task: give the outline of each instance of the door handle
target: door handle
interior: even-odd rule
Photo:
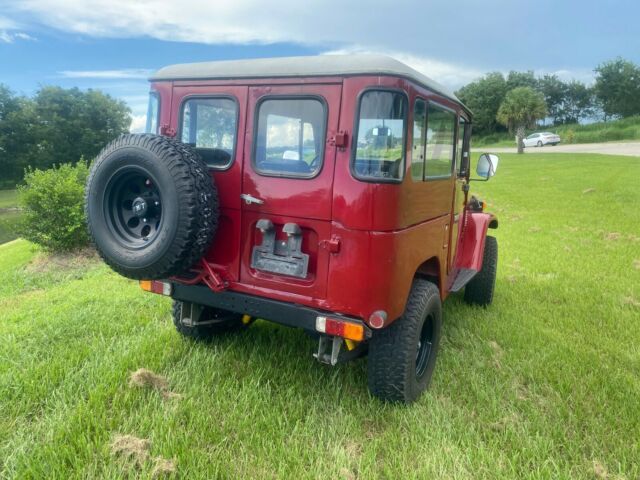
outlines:
[[[244,200],[247,205],[256,204],[260,205],[264,204],[264,200],[251,196],[253,195],[247,194],[242,194],[241,193],[240,198]]]

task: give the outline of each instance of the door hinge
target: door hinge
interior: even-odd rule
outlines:
[[[176,130],[171,127],[167,124],[163,124],[160,128],[160,135],[166,136],[169,137],[175,137],[176,135]]]
[[[339,237],[334,236],[329,239],[322,240],[319,242],[321,247],[327,250],[331,253],[339,253],[341,246],[341,241]]]
[[[329,142],[330,146],[335,146],[339,148],[343,148],[347,147],[348,143],[348,135],[347,133],[343,131],[339,131],[334,135],[330,137]]]

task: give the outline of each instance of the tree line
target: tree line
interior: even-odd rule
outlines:
[[[519,99],[536,109],[537,119],[544,119],[554,125],[577,123],[592,119],[608,120],[627,117],[640,114],[640,67],[632,62],[621,58],[617,58],[598,65],[595,69],[595,81],[593,85],[587,85],[577,80],[563,81],[556,75],[536,76],[533,71],[520,72],[511,70],[506,76],[499,72],[488,73],[479,79],[466,85],[455,93],[474,113],[474,133],[484,135],[512,130],[513,123],[505,112],[514,106],[514,101]],[[506,99],[510,100],[505,107],[501,115],[500,109]],[[542,111],[539,99],[543,102]],[[532,94],[539,100],[533,99]]]
[[[128,131],[131,121],[130,110],[124,102],[96,90],[81,91],[77,88],[65,89],[54,86],[41,87],[32,98],[17,95],[4,85],[0,84],[0,188],[11,187],[21,181],[27,168],[47,169],[54,165],[77,162],[83,157],[91,160],[111,140],[119,135]]]

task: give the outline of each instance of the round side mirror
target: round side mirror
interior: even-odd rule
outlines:
[[[476,173],[481,177],[487,179],[495,175],[497,168],[499,160],[498,156],[494,154],[485,154],[480,155],[477,166]]]

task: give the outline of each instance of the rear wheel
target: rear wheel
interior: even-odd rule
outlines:
[[[238,330],[244,327],[242,320],[242,315],[227,311],[210,307],[204,307],[198,323],[195,325],[188,325],[183,322],[182,308],[184,304],[180,301],[173,301],[172,313],[173,322],[177,331],[184,336],[198,340],[206,340],[214,336],[228,332]]]
[[[416,400],[428,386],[432,377],[439,345],[442,320],[442,310],[439,291],[436,285],[424,279],[416,279],[413,284],[404,314],[387,328],[375,332],[369,343],[368,372],[368,383],[371,394],[386,401],[410,403]]]
[[[494,293],[497,269],[498,253],[498,246],[496,237],[486,236],[482,268],[465,287],[464,299],[467,303],[484,306],[488,305],[492,303]]]

